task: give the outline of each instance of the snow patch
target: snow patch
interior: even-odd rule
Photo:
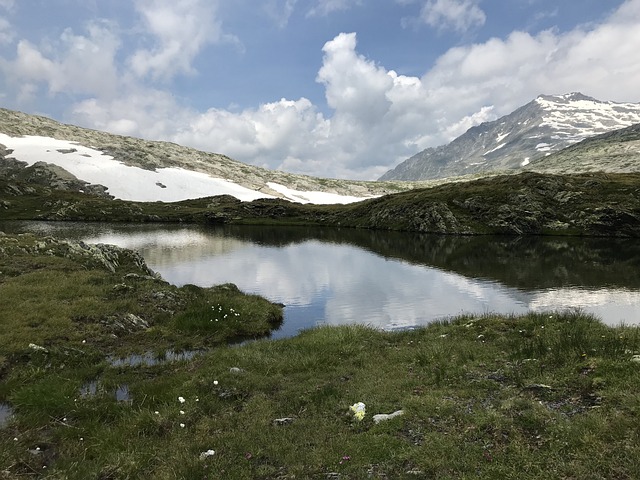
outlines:
[[[520,165],[523,167],[529,164],[530,162],[530,157],[526,157],[521,163]]]
[[[11,157],[26,163],[30,166],[38,162],[46,162],[63,168],[81,180],[107,187],[108,193],[119,199],[133,201],[154,201],[171,202],[227,194],[244,201],[250,201],[261,198],[275,198],[274,196],[244,187],[229,180],[213,177],[208,174],[174,167],[149,170],[133,166],[129,166],[94,148],[87,147],[74,142],[47,137],[35,136],[13,137],[0,133],[0,143],[13,150]],[[283,186],[273,187],[273,189],[286,195],[290,201],[304,203],[349,203],[363,200],[363,198],[318,192],[299,192]]]
[[[496,143],[499,143],[511,133],[512,132],[508,132],[504,134],[498,134],[496,138]]]
[[[267,186],[277,192],[283,195],[293,202],[302,203],[325,204],[345,204],[352,203],[364,200],[364,197],[346,196],[332,193],[313,191],[300,191],[292,189],[280,184],[268,181]],[[376,198],[374,197],[366,197],[369,198]]]
[[[540,143],[535,146],[536,150],[540,152],[546,152],[550,150],[551,150],[551,145],[547,143]]]
[[[499,145],[491,150],[488,151],[483,154],[483,156],[485,156],[504,147],[506,144],[507,143],[503,143]]]

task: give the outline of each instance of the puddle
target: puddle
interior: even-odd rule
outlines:
[[[104,390],[99,388],[100,386],[98,381],[95,380],[90,382],[85,383],[80,389],[80,396],[83,398],[93,397]],[[121,402],[131,402],[131,397],[129,391],[129,386],[126,384],[122,384],[117,386],[114,394],[116,401]]]
[[[4,428],[10,421],[12,416],[13,416],[13,410],[8,404],[0,403],[0,428]]]
[[[129,393],[129,389],[128,385],[124,384],[118,386],[115,393],[116,400],[119,402],[127,402],[131,401],[131,399]]]
[[[95,396],[97,392],[98,382],[96,381],[90,381],[92,382],[85,383],[80,389],[80,396],[83,397],[88,397]]]
[[[196,350],[189,350],[177,352],[172,350],[167,350],[162,354],[158,354],[151,352],[147,352],[141,355],[135,354],[121,358],[107,357],[107,361],[114,367],[126,367],[149,366],[155,366],[173,362],[190,360],[203,351]]]

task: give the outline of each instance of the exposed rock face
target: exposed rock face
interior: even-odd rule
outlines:
[[[0,177],[10,183],[17,182],[21,182],[25,184],[38,185],[58,190],[63,190],[88,193],[94,195],[112,198],[112,196],[107,194],[105,186],[90,184],[85,181],[80,180],[66,170],[59,166],[42,162],[38,162],[30,166],[25,162],[19,161],[11,156],[12,151],[0,143]],[[31,192],[23,192],[17,185],[13,184],[12,187],[15,194],[29,193]]]
[[[609,102],[602,102],[578,93],[557,96],[543,95],[512,113],[497,120],[473,127],[450,143],[436,148],[429,148],[415,155],[382,176],[379,180],[423,180],[508,170],[520,169],[537,160],[543,165],[545,157],[592,136],[631,126],[640,122],[640,104],[628,104]],[[608,163],[609,171],[621,171],[614,166]]]
[[[414,231],[426,233],[467,234],[487,233],[517,235],[563,234],[605,236],[640,237],[640,175],[634,174],[613,176],[599,175],[561,176],[524,173],[519,175],[508,175],[399,194],[361,203],[349,210],[349,218],[342,223],[352,222],[359,226],[371,228]]]

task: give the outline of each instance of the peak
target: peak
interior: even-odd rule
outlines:
[[[557,103],[565,103],[579,101],[584,101],[599,102],[596,98],[590,97],[579,92],[572,92],[567,94],[557,95],[539,95],[536,100],[542,100]]]

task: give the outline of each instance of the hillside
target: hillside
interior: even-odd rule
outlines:
[[[543,173],[577,173],[603,171],[608,172],[636,172],[640,170],[640,123],[629,127],[611,132],[591,137],[547,157],[539,159],[526,166],[525,169]]]
[[[324,179],[269,170],[244,164],[221,154],[204,152],[172,143],[121,136],[60,123],[48,118],[4,109],[0,109],[0,146],[0,174],[12,171],[14,176],[37,182],[45,176],[59,188],[70,188],[76,191],[106,191],[111,196],[125,200],[142,201],[175,201],[214,195],[228,194],[244,200],[260,198],[283,198],[302,203],[347,203],[369,197],[406,189],[413,187],[404,184]],[[16,173],[26,167],[32,168],[26,172]],[[38,173],[33,173],[34,166]]]
[[[471,128],[467,132],[446,145],[427,149],[415,155],[382,176],[380,180],[404,180],[413,181],[474,174],[485,174],[498,171],[519,170],[534,162],[541,166],[545,158],[585,139],[640,123],[640,104],[605,102],[577,93],[557,96],[542,95],[512,113],[492,122],[487,122]],[[624,166],[608,160],[601,168],[594,164],[594,170],[627,171]],[[571,162],[567,162],[564,173],[571,173]]]
[[[345,205],[304,205],[279,199],[259,199],[246,203],[228,195],[170,203],[152,202],[131,202],[22,184],[9,184],[0,180],[0,220],[32,219],[40,220],[117,221],[147,222],[151,221],[220,224],[250,224],[317,225],[446,234],[575,235],[640,237],[640,174],[608,174],[554,175],[527,172],[516,175],[505,175],[408,191]]]

